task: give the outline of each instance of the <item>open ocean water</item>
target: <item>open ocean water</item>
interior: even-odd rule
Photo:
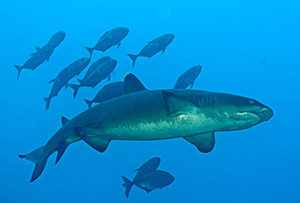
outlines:
[[[180,1],[154,0],[150,1],[80,0],[69,1],[47,0],[43,1],[31,0],[2,0],[0,16],[1,50],[0,63],[2,67],[0,77],[1,98],[0,183],[0,202],[14,203],[51,202],[125,202],[141,203],[198,202],[213,203],[284,202],[295,203],[300,202],[300,138],[299,134],[300,92],[300,1],[292,0],[285,1],[269,0],[257,1],[218,0]],[[52,99],[50,109],[46,112],[43,98],[49,95],[52,84],[48,84],[61,70],[80,57],[88,57],[89,53],[83,47],[94,46],[100,37],[107,31],[120,26],[127,27],[130,31],[121,43],[120,47],[114,46],[104,52],[94,51],[91,63],[103,56],[109,56],[118,61],[110,82],[123,81],[125,73],[131,72],[136,75],[148,90],[173,88],[178,77],[189,68],[195,65],[202,65],[202,71],[196,80],[193,89],[228,93],[253,98],[272,108],[274,115],[269,121],[245,130],[229,132],[216,132],[216,146],[209,154],[200,153],[193,145],[181,138],[158,141],[112,141],[104,153],[98,152],[82,141],[69,146],[59,163],[55,165],[55,154],[50,156],[42,174],[34,183],[29,182],[35,163],[18,158],[18,154],[25,154],[45,144],[61,126],[61,116],[71,119],[88,108],[83,99],[92,99],[99,90],[108,83],[104,80],[94,88],[82,88],[74,100],[72,88],[62,89],[58,95]],[[149,194],[135,186],[131,190],[129,198],[125,199],[122,175],[132,180],[135,175],[135,170],[151,157],[161,157],[159,169],[167,171],[175,177],[175,181],[170,185],[160,190],[155,190]],[[65,39],[54,51],[49,61],[42,64],[33,71],[23,69],[17,82],[17,71],[13,64],[22,65],[35,50],[35,46],[43,47],[51,36],[61,30],[67,33]],[[134,68],[127,53],[136,54],[150,41],[166,33],[173,33],[176,37],[163,54],[159,53],[149,59],[142,57],[138,58]],[[77,83],[77,78],[83,78],[86,69],[79,76],[72,79],[70,83]]]

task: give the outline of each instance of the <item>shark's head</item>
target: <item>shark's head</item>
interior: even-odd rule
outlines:
[[[273,111],[268,107],[253,99],[233,95],[229,94],[223,94],[221,93],[211,98],[211,101],[209,101],[209,106],[212,106],[214,110],[213,109],[214,114],[209,114],[217,119],[226,126],[226,131],[231,130],[245,129],[253,126],[265,121],[268,121],[273,115]],[[208,111],[211,112],[212,110],[211,108],[206,108],[211,110]]]

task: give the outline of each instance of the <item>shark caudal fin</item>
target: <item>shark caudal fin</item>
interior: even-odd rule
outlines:
[[[18,81],[22,68],[22,66],[14,65],[14,66],[18,71],[17,79]]]
[[[93,102],[94,101],[90,100],[85,99],[86,104],[87,102],[88,108],[91,108],[91,106]]]
[[[138,56],[139,55],[127,54],[133,61],[133,67],[134,67],[136,60]]]
[[[74,100],[76,96],[80,87],[80,85],[70,84],[67,86],[70,87],[74,90],[73,96]]]
[[[89,52],[90,56],[90,59],[92,57],[92,53],[94,49],[89,47],[85,47],[85,49]]]
[[[44,97],[43,99],[46,103],[46,110],[48,110],[50,106],[50,104],[51,98],[49,97]]]
[[[121,176],[125,183],[122,184],[122,186],[124,186],[126,188],[125,193],[126,198],[128,198],[130,191],[133,185],[134,185],[130,180],[123,176]]]
[[[26,155],[19,155],[20,158],[24,158],[35,163],[36,164],[31,178],[30,181],[31,182],[35,181],[41,174],[42,173],[48,158],[48,156],[44,156],[43,152],[44,146],[43,146],[39,148]]]

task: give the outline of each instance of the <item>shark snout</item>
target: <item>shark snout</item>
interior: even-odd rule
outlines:
[[[272,109],[271,109],[268,107],[263,107],[259,114],[259,118],[260,117],[262,122],[264,121],[268,121],[273,115],[274,114]]]

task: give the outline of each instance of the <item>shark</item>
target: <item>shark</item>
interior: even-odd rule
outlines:
[[[32,182],[40,176],[46,164],[48,157],[57,151],[56,163],[60,160],[67,147],[72,143],[82,140],[95,149],[100,152],[104,152],[112,140],[141,140],[139,141],[170,139],[175,138],[183,138],[195,146],[200,152],[207,153],[211,151],[215,145],[215,132],[224,131],[232,131],[246,129],[254,126],[270,119],[273,115],[272,109],[253,99],[226,93],[221,93],[206,91],[186,89],[177,89],[147,90],[135,75],[130,73],[125,77],[123,95],[98,104],[69,120],[62,116],[63,126],[53,135],[45,145],[25,155],[19,155],[20,158],[24,158],[35,163],[35,167],[30,182]]]

